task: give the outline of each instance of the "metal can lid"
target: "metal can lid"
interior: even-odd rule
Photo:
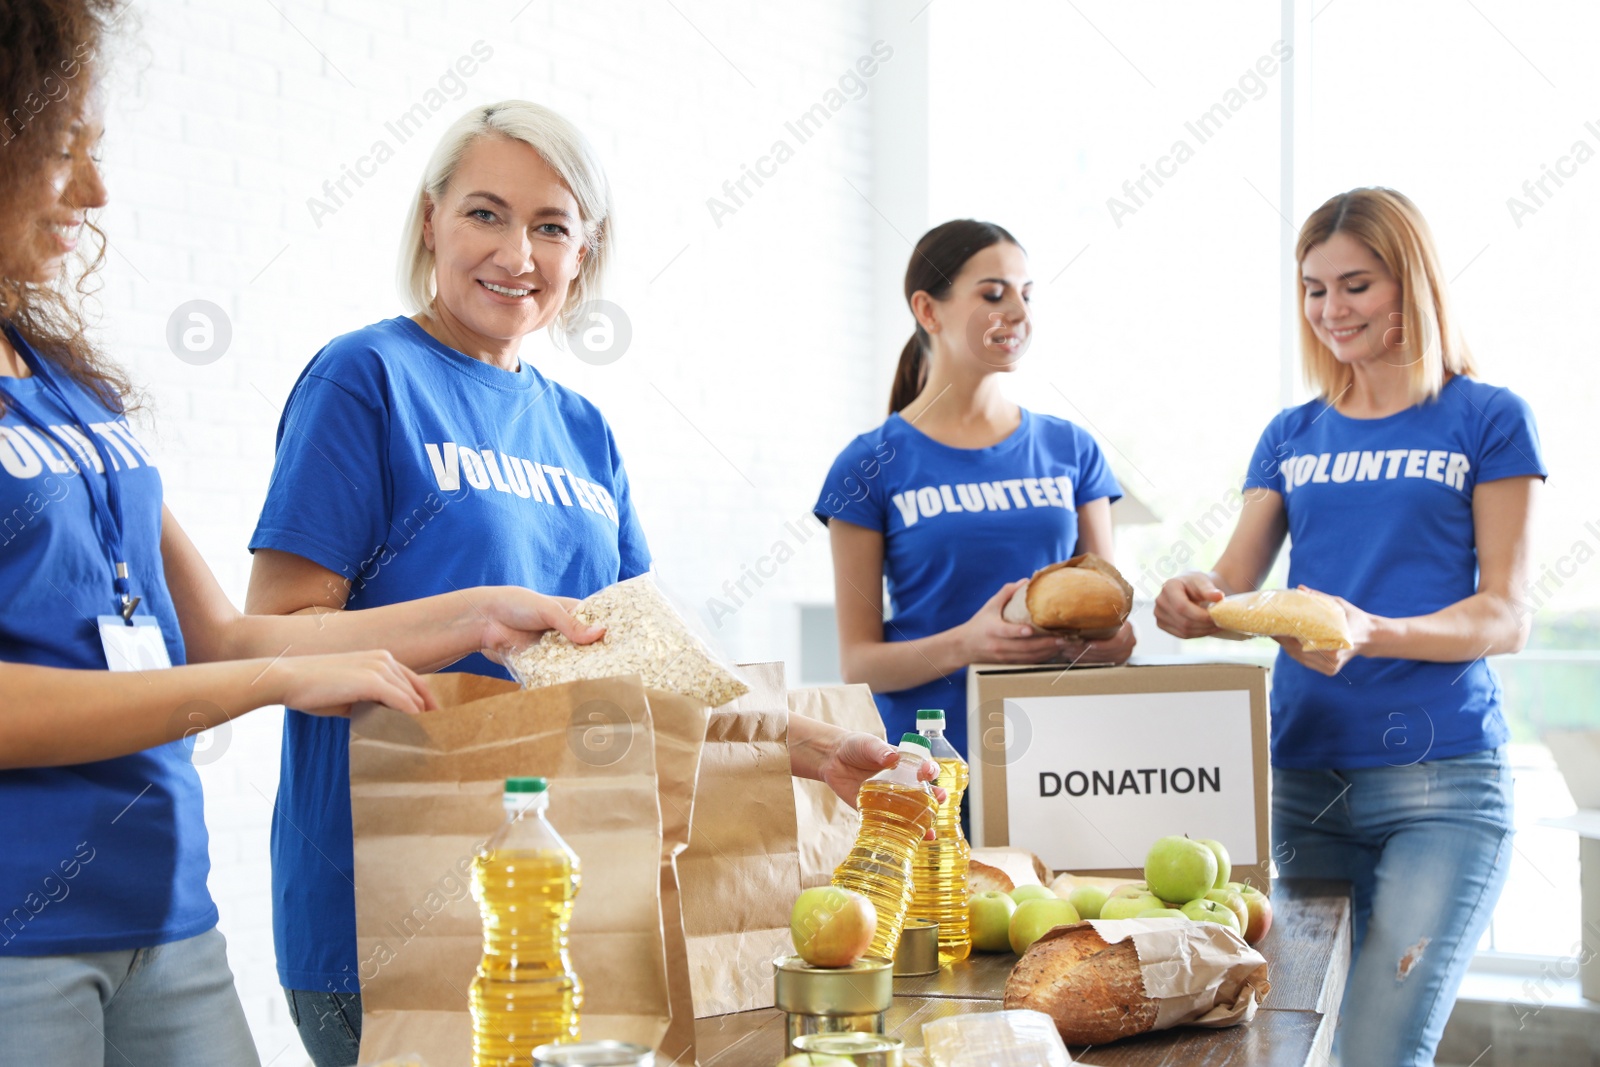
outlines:
[[[903,1049],[903,1039],[878,1033],[852,1032],[833,1032],[795,1036],[791,1044],[801,1052],[846,1056],[891,1052]]]
[[[532,1052],[533,1067],[654,1067],[655,1051],[642,1045],[611,1040],[541,1045]]]
[[[775,1007],[792,1014],[811,1015],[871,1015],[887,1011],[893,1002],[892,961],[879,957],[865,957],[846,967],[832,968],[813,967],[797,955],[776,960],[775,991]]]

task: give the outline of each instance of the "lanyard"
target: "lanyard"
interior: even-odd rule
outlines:
[[[4,324],[5,334],[40,383],[66,411],[81,436],[97,454],[106,477],[103,493],[78,445],[64,440],[1,383],[0,388],[9,409],[60,448],[64,457],[83,477],[101,531],[102,543],[112,568],[114,599],[118,613],[131,625],[133,613],[142,598],[132,596],[132,586],[123,547],[123,512],[119,482],[110,453],[56,381],[47,362],[41,359],[10,322]]]

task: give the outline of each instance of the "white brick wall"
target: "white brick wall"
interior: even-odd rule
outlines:
[[[607,163],[618,203],[620,257],[607,294],[630,314],[635,336],[627,356],[606,367],[589,367],[537,340],[526,352],[555,377],[594,398],[615,425],[656,557],[676,589],[697,606],[783,535],[783,523],[807,513],[829,462],[846,440],[879,420],[893,354],[875,352],[874,254],[904,261],[905,248],[874,249],[875,213],[843,178],[872,198],[874,91],[913,63],[890,63],[735,214],[715,226],[704,202],[760,155],[886,31],[864,5],[838,0],[796,8],[753,2],[625,0],[480,4],[434,0],[273,0],[147,0],[113,79],[105,153],[112,203],[102,219],[111,241],[102,297],[105,342],[149,393],[147,437],[164,470],[169,503],[236,602],[242,602],[250,562],[245,547],[266,487],[278,410],[301,367],[329,337],[400,311],[392,282],[398,225],[426,155],[448,122],[472,103],[519,96],[554,105],[586,131]],[[277,779],[280,713],[268,709],[239,721],[203,770],[213,842],[212,880],[239,987],[264,1060],[275,1067],[304,1063],[275,980],[268,897],[268,828]],[[495,53],[451,103],[319,229],[305,205],[479,38]],[[718,634],[740,659],[793,658],[792,602],[832,595],[827,539],[819,533]],[[233,342],[223,359],[202,368],[177,360],[164,345],[165,322],[176,305],[198,297],[218,303],[232,320]],[[896,222],[915,236],[925,219]]]

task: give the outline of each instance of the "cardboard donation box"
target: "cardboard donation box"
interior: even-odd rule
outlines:
[[[973,665],[968,673],[969,803],[974,845],[1015,847],[1037,854],[1052,870],[1139,879],[1148,849],[1157,838],[1175,833],[1220,840],[1229,851],[1236,879],[1268,889],[1270,871],[1267,670],[1257,666],[1189,662],[1107,667]]]

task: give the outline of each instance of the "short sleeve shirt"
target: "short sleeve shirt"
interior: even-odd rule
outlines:
[[[1478,579],[1472,497],[1476,486],[1503,478],[1546,475],[1532,411],[1515,393],[1458,375],[1447,382],[1437,397],[1383,419],[1348,419],[1320,399],[1283,411],[1268,425],[1255,450],[1244,487],[1270,489],[1282,495],[1290,531],[1289,582],[1342,597],[1363,610],[1386,618],[1432,614],[1477,592]],[[1500,745],[1508,739],[1499,679],[1484,658],[1448,663],[1356,657],[1332,678],[1312,671],[1280,652],[1273,674],[1271,747],[1274,765],[1299,768],[1399,765],[1472,753]]]
[[[885,640],[904,641],[930,636],[966,621],[1006,583],[1030,576],[1036,569],[1074,555],[1078,540],[1078,508],[1096,499],[1118,500],[1121,491],[1096,441],[1075,423],[1023,409],[1020,427],[997,445],[979,449],[955,448],[932,440],[896,413],[876,429],[853,440],[834,461],[813,512],[822,522],[838,519],[883,533],[889,615],[885,623]],[[946,738],[966,755],[966,673],[964,669],[908,690],[874,694],[891,739],[915,729],[915,712],[922,707],[946,712]]]

